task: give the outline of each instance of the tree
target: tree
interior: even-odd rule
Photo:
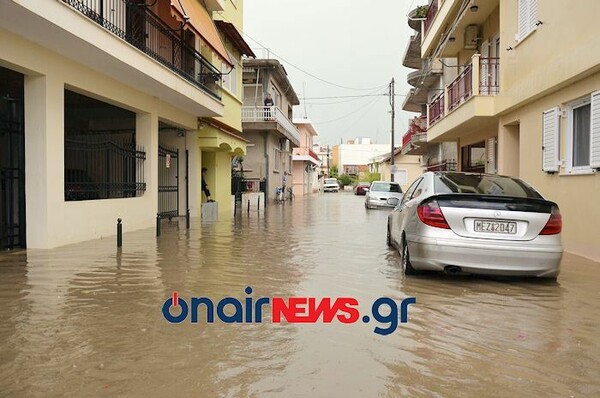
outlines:
[[[337,166],[333,165],[335,166],[330,167],[329,172],[329,176],[333,178],[337,178],[338,176],[338,170]]]

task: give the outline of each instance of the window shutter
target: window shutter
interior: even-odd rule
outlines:
[[[591,141],[590,145],[591,149],[590,160],[590,167],[596,169],[600,168],[600,91],[597,91],[591,94],[591,114],[590,135]]]
[[[558,107],[553,108],[543,112],[543,141],[542,145],[543,171],[552,173],[559,171],[558,153],[559,133],[559,117],[560,111]]]
[[[529,33],[530,32],[536,28],[536,24],[538,20],[537,14],[538,6],[538,1],[536,0],[527,0],[528,12],[527,18],[528,20],[528,25],[527,29],[525,33]]]
[[[497,138],[493,137],[487,140],[487,160],[488,166],[487,173],[493,174],[497,174],[496,155],[495,157],[496,149],[496,139]]]
[[[518,0],[518,31],[516,39],[520,40],[524,37],[528,30],[529,23],[528,14],[529,10],[528,5],[528,0]]]

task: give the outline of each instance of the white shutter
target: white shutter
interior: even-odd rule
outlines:
[[[536,24],[538,20],[538,12],[537,14],[538,6],[538,1],[536,0],[529,0],[527,1],[528,5],[528,13],[527,17],[528,21],[528,27],[526,33],[530,32],[536,28]]]
[[[496,155],[496,139],[497,138],[493,137],[487,140],[487,160],[488,166],[487,173],[494,174],[498,173],[497,172]]]
[[[591,140],[590,167],[593,168],[600,168],[600,91],[597,91],[591,94],[591,113],[590,136]]]
[[[542,145],[543,171],[548,172],[555,172],[559,171],[558,157],[559,131],[559,119],[560,109],[556,107],[551,109],[550,109],[543,112],[543,141]]]
[[[529,11],[528,4],[528,0],[518,0],[518,31],[516,39],[521,40],[525,35],[528,31],[529,22],[528,15]]]

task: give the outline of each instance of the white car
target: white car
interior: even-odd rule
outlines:
[[[520,179],[499,175],[453,172],[427,172],[413,183],[401,201],[390,199],[390,204],[397,202],[396,207],[388,217],[387,232],[387,243],[400,251],[405,274],[414,274],[420,271],[441,271],[451,274],[478,274],[512,276],[531,276],[556,279],[560,271],[560,264],[563,252],[561,241],[562,219],[557,204],[543,198],[536,190]]]
[[[365,208],[369,209],[383,207],[393,207],[395,206],[388,203],[388,199],[393,198],[400,200],[404,197],[400,186],[398,182],[378,181],[374,181],[370,186],[369,190],[366,194],[365,201]]]
[[[340,188],[337,179],[333,178],[324,178],[323,192],[338,192]]]

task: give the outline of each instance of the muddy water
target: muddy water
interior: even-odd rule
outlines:
[[[404,396],[427,397],[555,397],[600,396],[600,265],[566,254],[558,284],[523,280],[458,279],[440,276],[404,277],[399,266],[399,256],[385,247],[385,211],[366,211],[360,198],[343,193],[311,198],[284,206],[271,206],[266,217],[253,216],[201,225],[197,222],[190,231],[166,225],[158,242],[152,230],[125,234],[123,252],[116,252],[113,238],[73,245],[49,251],[32,250],[0,255],[0,397],[84,397],[89,396],[176,397],[387,397]],[[373,333],[374,323],[333,324],[272,324],[268,315],[262,324],[188,323],[169,325],[160,314],[162,305],[175,289],[181,296],[236,297],[243,299],[245,286],[253,287],[255,296],[350,296],[359,299],[361,311],[368,311],[372,302],[383,295],[397,299],[414,296],[418,303],[409,309],[409,321],[387,337]]]

